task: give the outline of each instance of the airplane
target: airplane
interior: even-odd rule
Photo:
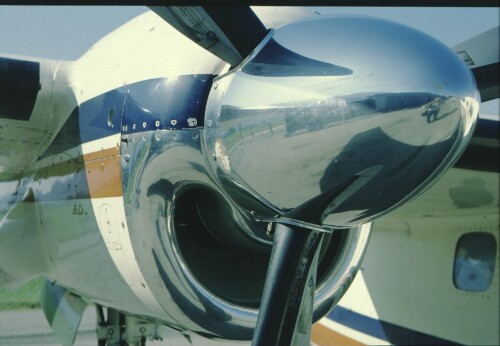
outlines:
[[[41,303],[53,331],[63,345],[73,343],[83,311],[90,301],[97,306],[99,344],[140,344],[157,337],[157,325],[165,325],[194,340],[194,336],[233,342],[251,340],[253,345],[304,345],[316,340],[320,327],[311,329],[312,322],[328,314],[338,322],[333,328],[359,328],[363,321],[381,321],[383,333],[371,331],[371,340],[397,342],[394,323],[431,331],[420,338],[443,333],[426,324],[425,304],[409,318],[405,317],[413,290],[427,290],[445,297],[454,293],[445,306],[460,302],[457,297],[467,297],[467,305],[498,298],[497,250],[498,246],[498,192],[494,193],[499,171],[494,159],[485,164],[476,160],[479,152],[498,158],[498,122],[478,118],[480,100],[498,99],[498,50],[497,29],[457,46],[455,52],[427,35],[402,25],[369,17],[323,16],[297,9],[284,11],[278,18],[274,10],[239,7],[151,7],[152,11],[137,17],[101,40],[77,61],[59,61],[4,55],[0,59],[0,286],[14,287],[40,275],[47,277]],[[417,270],[435,269],[435,285],[410,280]],[[434,251],[451,254],[442,265],[426,261]],[[438,239],[435,221],[444,226],[451,222],[457,228]],[[378,267],[391,267],[396,275],[380,280]],[[445,336],[430,341],[452,341],[454,329]],[[495,323],[494,309],[490,308],[486,323]],[[438,280],[447,269],[447,284],[443,287]],[[450,318],[450,327],[465,317]],[[403,277],[412,286],[402,286]]]

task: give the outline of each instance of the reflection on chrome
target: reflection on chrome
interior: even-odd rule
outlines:
[[[341,17],[309,18],[272,31],[240,67],[215,80],[207,105],[205,146],[214,176],[236,203],[248,211],[253,211],[263,205],[269,205],[269,217],[284,213],[314,198],[342,188],[323,214],[323,223],[340,227],[359,225],[387,212],[420,193],[457,159],[471,136],[478,113],[478,98],[474,80],[468,68],[451,50],[431,37],[403,25],[367,17]]]

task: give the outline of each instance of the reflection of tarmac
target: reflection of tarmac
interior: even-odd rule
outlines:
[[[350,167],[354,161],[364,168],[369,167],[373,164],[364,162],[373,158],[375,154],[382,156],[380,162],[391,163],[391,157],[394,153],[384,155],[387,143],[368,137],[376,130],[392,141],[394,148],[398,143],[418,154],[420,148],[439,144],[451,136],[452,132],[457,128],[458,116],[447,116],[429,124],[421,114],[421,108],[416,108],[372,115],[315,131],[305,131],[286,138],[284,127],[274,127],[272,136],[268,131],[241,142],[229,152],[229,160],[234,172],[264,198],[283,208],[292,208],[305,200],[321,193],[320,179],[324,176],[326,168],[338,160],[341,153],[357,135],[359,139],[364,134],[367,140],[357,146],[358,151],[350,152],[351,157],[343,156],[344,162],[338,162],[343,167]],[[440,112],[452,114],[456,108],[453,104],[443,103]],[[408,154],[401,159],[411,158]],[[414,161],[408,161],[409,166]]]
[[[53,335],[50,327],[41,309],[34,309],[32,310],[17,310],[0,312],[0,345],[33,346],[31,345],[54,346],[61,345]],[[93,346],[97,344],[96,331],[96,315],[94,306],[88,306],[84,313],[74,345],[77,346]],[[165,327],[160,329],[164,341],[147,341],[146,345],[150,346],[169,345],[175,345],[184,346],[191,345],[184,336]],[[229,343],[216,342],[192,335],[191,339],[194,344],[211,346],[222,345],[229,345]],[[249,343],[238,343],[232,342],[231,345],[249,345]]]

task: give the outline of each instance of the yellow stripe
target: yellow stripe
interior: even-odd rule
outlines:
[[[361,343],[344,335],[334,331],[319,323],[315,323],[312,327],[311,334],[311,341],[315,344],[319,346],[330,346],[334,345],[349,346],[356,346],[365,345]]]
[[[85,165],[86,173],[90,196],[90,198],[116,197],[123,196],[122,179],[121,171],[120,156],[111,156],[106,158],[89,161],[85,161]],[[91,156],[84,155],[86,158]]]

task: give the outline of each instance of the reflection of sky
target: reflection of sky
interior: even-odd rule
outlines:
[[[330,97],[363,93],[429,92],[440,95],[449,94],[459,96],[470,94],[471,79],[470,75],[456,55],[434,39],[424,34],[418,34],[410,28],[364,18],[332,18],[323,19],[284,27],[275,31],[274,39],[280,44],[296,53],[312,59],[333,64],[353,70],[353,75],[334,77],[265,77],[255,78],[238,72],[226,95],[224,103],[244,107],[278,104],[295,100],[322,100]]]
[[[42,184],[38,184],[36,188],[37,192],[45,197],[51,195],[52,198],[57,199],[63,198],[67,197],[75,183],[75,177],[72,175],[67,175],[63,176],[57,176],[44,179]],[[57,197],[54,195],[58,195]]]
[[[307,79],[303,77],[275,77],[264,80],[262,78],[238,73],[227,90],[225,95],[224,104],[234,105],[240,107],[261,107],[271,105],[277,105],[297,100],[322,100],[333,95],[326,90],[321,90],[318,86],[321,82],[328,81],[332,84],[336,81],[347,78],[345,77],[308,77]]]

